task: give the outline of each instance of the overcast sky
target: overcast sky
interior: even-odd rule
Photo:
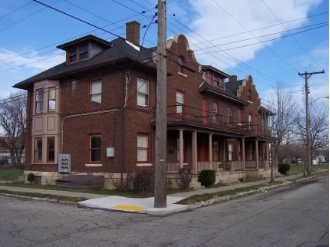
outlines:
[[[179,33],[186,35],[191,49],[195,51],[195,56],[200,64],[211,65],[229,74],[236,74],[240,80],[251,74],[260,97],[267,106],[267,94],[275,85],[276,81],[283,81],[285,86],[294,90],[296,99],[302,102],[304,79],[298,73],[326,70],[324,74],[314,75],[310,78],[311,97],[315,99],[329,95],[329,25],[329,0],[323,0],[189,0],[167,0],[167,37],[170,38]],[[107,40],[115,39],[117,35],[125,37],[125,25],[127,21],[136,20],[146,27],[141,29],[141,43],[147,47],[156,46],[157,40],[155,17],[157,0],[99,0],[95,1],[85,0],[38,0],[66,13],[60,13],[31,0],[0,0],[0,81],[1,85],[0,99],[7,98],[9,94],[18,90],[11,88],[14,84],[64,61],[65,57],[64,52],[55,46],[91,33]],[[106,32],[68,16],[68,14],[107,30]]]

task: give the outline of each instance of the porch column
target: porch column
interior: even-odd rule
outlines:
[[[269,160],[270,162],[269,153],[269,144],[267,141],[265,145],[266,145],[266,160],[265,167],[268,171],[269,167]]]
[[[258,140],[256,140],[255,143],[256,153],[255,151],[256,159],[256,169],[259,170],[259,153],[258,144]]]
[[[245,138],[242,138],[242,152],[241,150],[242,156],[243,167],[244,171],[246,167],[246,162],[245,157],[246,159],[245,152]]]
[[[179,129],[179,158],[180,168],[183,168],[184,158],[184,153],[183,149],[184,151],[183,140],[183,129]]]
[[[195,132],[192,132],[192,170],[193,174],[197,174],[197,131],[193,131]]]
[[[227,165],[225,164],[226,158],[226,143],[227,145],[226,139],[223,139],[223,141],[222,148],[223,146],[222,151],[222,159],[223,169],[227,168],[225,166]]]
[[[212,134],[209,134],[209,169],[212,170],[213,168],[213,157],[212,152],[213,154],[212,138]]]

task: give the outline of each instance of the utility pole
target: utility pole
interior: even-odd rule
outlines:
[[[158,0],[158,34],[157,51],[158,55],[157,66],[157,94],[156,117],[156,127],[155,152],[156,150],[155,159],[155,175],[154,208],[166,208],[166,166],[167,162],[166,158],[167,154],[167,71],[166,40],[166,0]]]
[[[310,122],[309,103],[308,95],[310,92],[309,88],[308,79],[314,74],[319,74],[324,73],[324,69],[323,71],[316,72],[312,72],[308,73],[308,72],[303,73],[299,73],[297,74],[305,79],[305,96],[306,116],[306,159],[304,169],[304,176],[308,175],[306,174],[311,174],[312,169],[311,168],[311,155],[312,157],[311,151]]]

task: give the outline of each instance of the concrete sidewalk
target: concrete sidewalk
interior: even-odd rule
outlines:
[[[209,188],[190,191],[169,195],[167,197],[167,208],[154,208],[154,197],[144,198],[130,198],[119,196],[109,196],[79,192],[75,192],[56,190],[50,190],[27,188],[14,187],[2,185],[0,185],[0,190],[5,190],[9,191],[38,193],[56,195],[71,197],[81,197],[89,199],[78,203],[81,206],[109,210],[114,210],[138,213],[144,213],[152,215],[159,215],[159,216],[188,210],[210,204],[218,200],[198,203],[193,205],[185,205],[175,204],[176,202],[194,195],[208,194],[256,185],[264,184],[270,181],[268,180],[264,180],[253,182],[240,183],[214,188]],[[272,186],[270,187],[276,187],[291,183],[298,179],[303,179],[301,174],[298,175],[279,177],[274,180],[278,181],[282,181],[284,184]],[[237,195],[227,198],[219,198],[219,200],[226,200],[243,195],[258,192],[253,190],[252,192],[242,193],[242,195]]]

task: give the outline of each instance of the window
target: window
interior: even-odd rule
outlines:
[[[251,90],[249,88],[248,93],[248,101],[252,102],[251,101]]]
[[[149,149],[148,151],[149,145],[149,136],[147,135],[138,135],[137,138],[137,161],[140,162],[146,162],[148,161],[148,157]]]
[[[228,144],[228,161],[232,161],[233,155],[233,144]]]
[[[90,161],[93,162],[100,162],[101,160],[101,135],[91,135],[90,138],[89,150],[90,156]]]
[[[42,113],[43,111],[44,95],[44,89],[38,89],[36,92],[35,99],[36,97],[36,113]]]
[[[214,141],[216,142],[213,142],[213,149],[212,147],[213,153],[213,161],[218,161],[219,159],[219,146],[218,142]]]
[[[79,49],[79,60],[84,60],[88,58],[88,45],[86,44],[87,45],[80,46]]]
[[[176,94],[176,113],[181,114],[183,114],[184,97],[184,93],[183,93],[179,91],[177,91]]]
[[[102,86],[102,82],[98,80],[99,81],[96,81],[90,82],[90,108],[96,108],[101,106],[101,98]]]
[[[77,60],[78,56],[77,58],[77,49],[75,48],[70,50],[69,49],[68,56],[69,63],[73,63],[77,62],[78,58]]]
[[[73,49],[68,50],[68,61],[69,63],[73,63],[84,60],[88,58],[88,44],[87,44],[76,47],[72,48]]]
[[[54,87],[50,87],[52,88],[48,88],[48,111],[50,112],[55,111],[56,95],[56,88]]]
[[[149,82],[145,80],[141,79],[138,78],[137,83],[137,105],[140,106],[147,107],[148,105],[149,86]]]
[[[55,160],[55,138],[53,137],[48,137],[47,140],[47,161],[50,162],[54,162]]]
[[[250,144],[248,150],[248,160],[251,161],[253,160],[253,148],[252,144]]]
[[[212,119],[213,121],[217,121],[218,113],[218,105],[216,103],[212,103]]]
[[[180,161],[180,140],[181,139],[177,138],[177,144],[176,142],[177,146],[176,144],[177,148],[177,161]]]
[[[34,161],[37,162],[42,162],[42,137],[36,137],[34,140]]]
[[[181,55],[181,57],[178,57],[178,72],[184,74],[185,70],[184,72],[184,59]]]
[[[218,87],[219,85],[219,77],[215,75],[213,75],[213,86]]]
[[[241,125],[242,123],[242,110],[240,109],[237,110],[237,115],[238,125]]]
[[[226,123],[231,124],[232,122],[232,110],[229,106],[227,109],[228,122]]]
[[[248,130],[251,130],[252,120],[252,116],[250,113],[248,116]]]

